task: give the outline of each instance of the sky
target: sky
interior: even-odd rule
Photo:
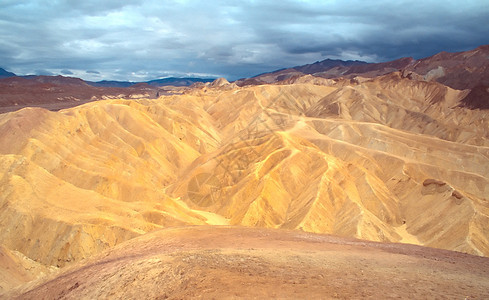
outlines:
[[[369,62],[382,62],[408,56],[422,58],[444,51],[452,52],[469,50],[489,42],[489,0],[398,1],[328,0],[318,1],[294,0],[261,1],[253,0],[203,1],[181,0],[168,1],[156,0],[48,0],[0,0],[0,67],[17,74],[58,75],[78,77],[87,80],[121,80],[140,81],[168,77],[224,77],[230,80],[253,76],[268,71],[310,63],[326,59],[361,60]]]

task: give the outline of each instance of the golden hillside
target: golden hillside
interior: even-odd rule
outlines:
[[[98,101],[55,112],[39,108],[27,108],[0,116],[0,245],[45,267],[61,267],[91,256],[122,242],[158,229],[184,225],[237,225],[292,229],[379,241],[408,243],[489,256],[489,112],[458,107],[468,91],[455,90],[437,83],[411,80],[394,73],[370,80],[359,78],[351,83],[315,80],[310,76],[291,84],[265,85],[239,88],[226,82],[190,89],[181,95],[164,96],[156,99]]]

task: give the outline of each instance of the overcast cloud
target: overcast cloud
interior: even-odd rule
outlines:
[[[371,62],[387,61],[405,56],[421,58],[443,51],[465,51],[489,42],[489,0],[426,1],[377,1],[349,0],[309,1],[305,0],[257,1],[203,1],[181,0],[170,1],[68,0],[61,1],[39,0],[24,1],[16,0],[0,0],[0,67],[19,74],[64,74],[90,80],[114,79],[140,81],[171,76],[225,77],[232,80],[282,68],[309,63],[328,58],[365,60]]]

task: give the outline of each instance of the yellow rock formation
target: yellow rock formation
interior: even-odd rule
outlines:
[[[221,80],[212,85],[188,90],[181,95],[164,96],[154,100],[103,100],[56,112],[33,107],[0,115],[0,244],[46,266],[63,266],[93,255],[124,241],[157,229],[180,225],[239,225],[293,229],[380,241],[404,242],[489,256],[489,112],[458,107],[459,102],[468,92],[454,90],[437,83],[409,80],[396,73],[350,85],[298,79],[294,84],[268,85],[239,88]]]

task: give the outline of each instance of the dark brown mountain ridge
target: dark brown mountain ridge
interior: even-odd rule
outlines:
[[[367,63],[359,61],[350,61],[343,63],[336,62],[336,64],[330,63],[335,61],[327,60],[312,64],[279,70],[247,79],[242,79],[235,82],[240,86],[272,83],[307,74],[328,79],[337,79],[341,78],[350,79],[357,77],[357,76],[371,78],[390,73],[394,71],[401,71],[414,77],[428,81],[435,81],[456,89],[470,89],[479,85],[489,86],[489,45],[483,45],[472,50],[452,53],[446,52],[441,52],[432,56],[416,60],[410,56],[387,62],[377,63]]]

